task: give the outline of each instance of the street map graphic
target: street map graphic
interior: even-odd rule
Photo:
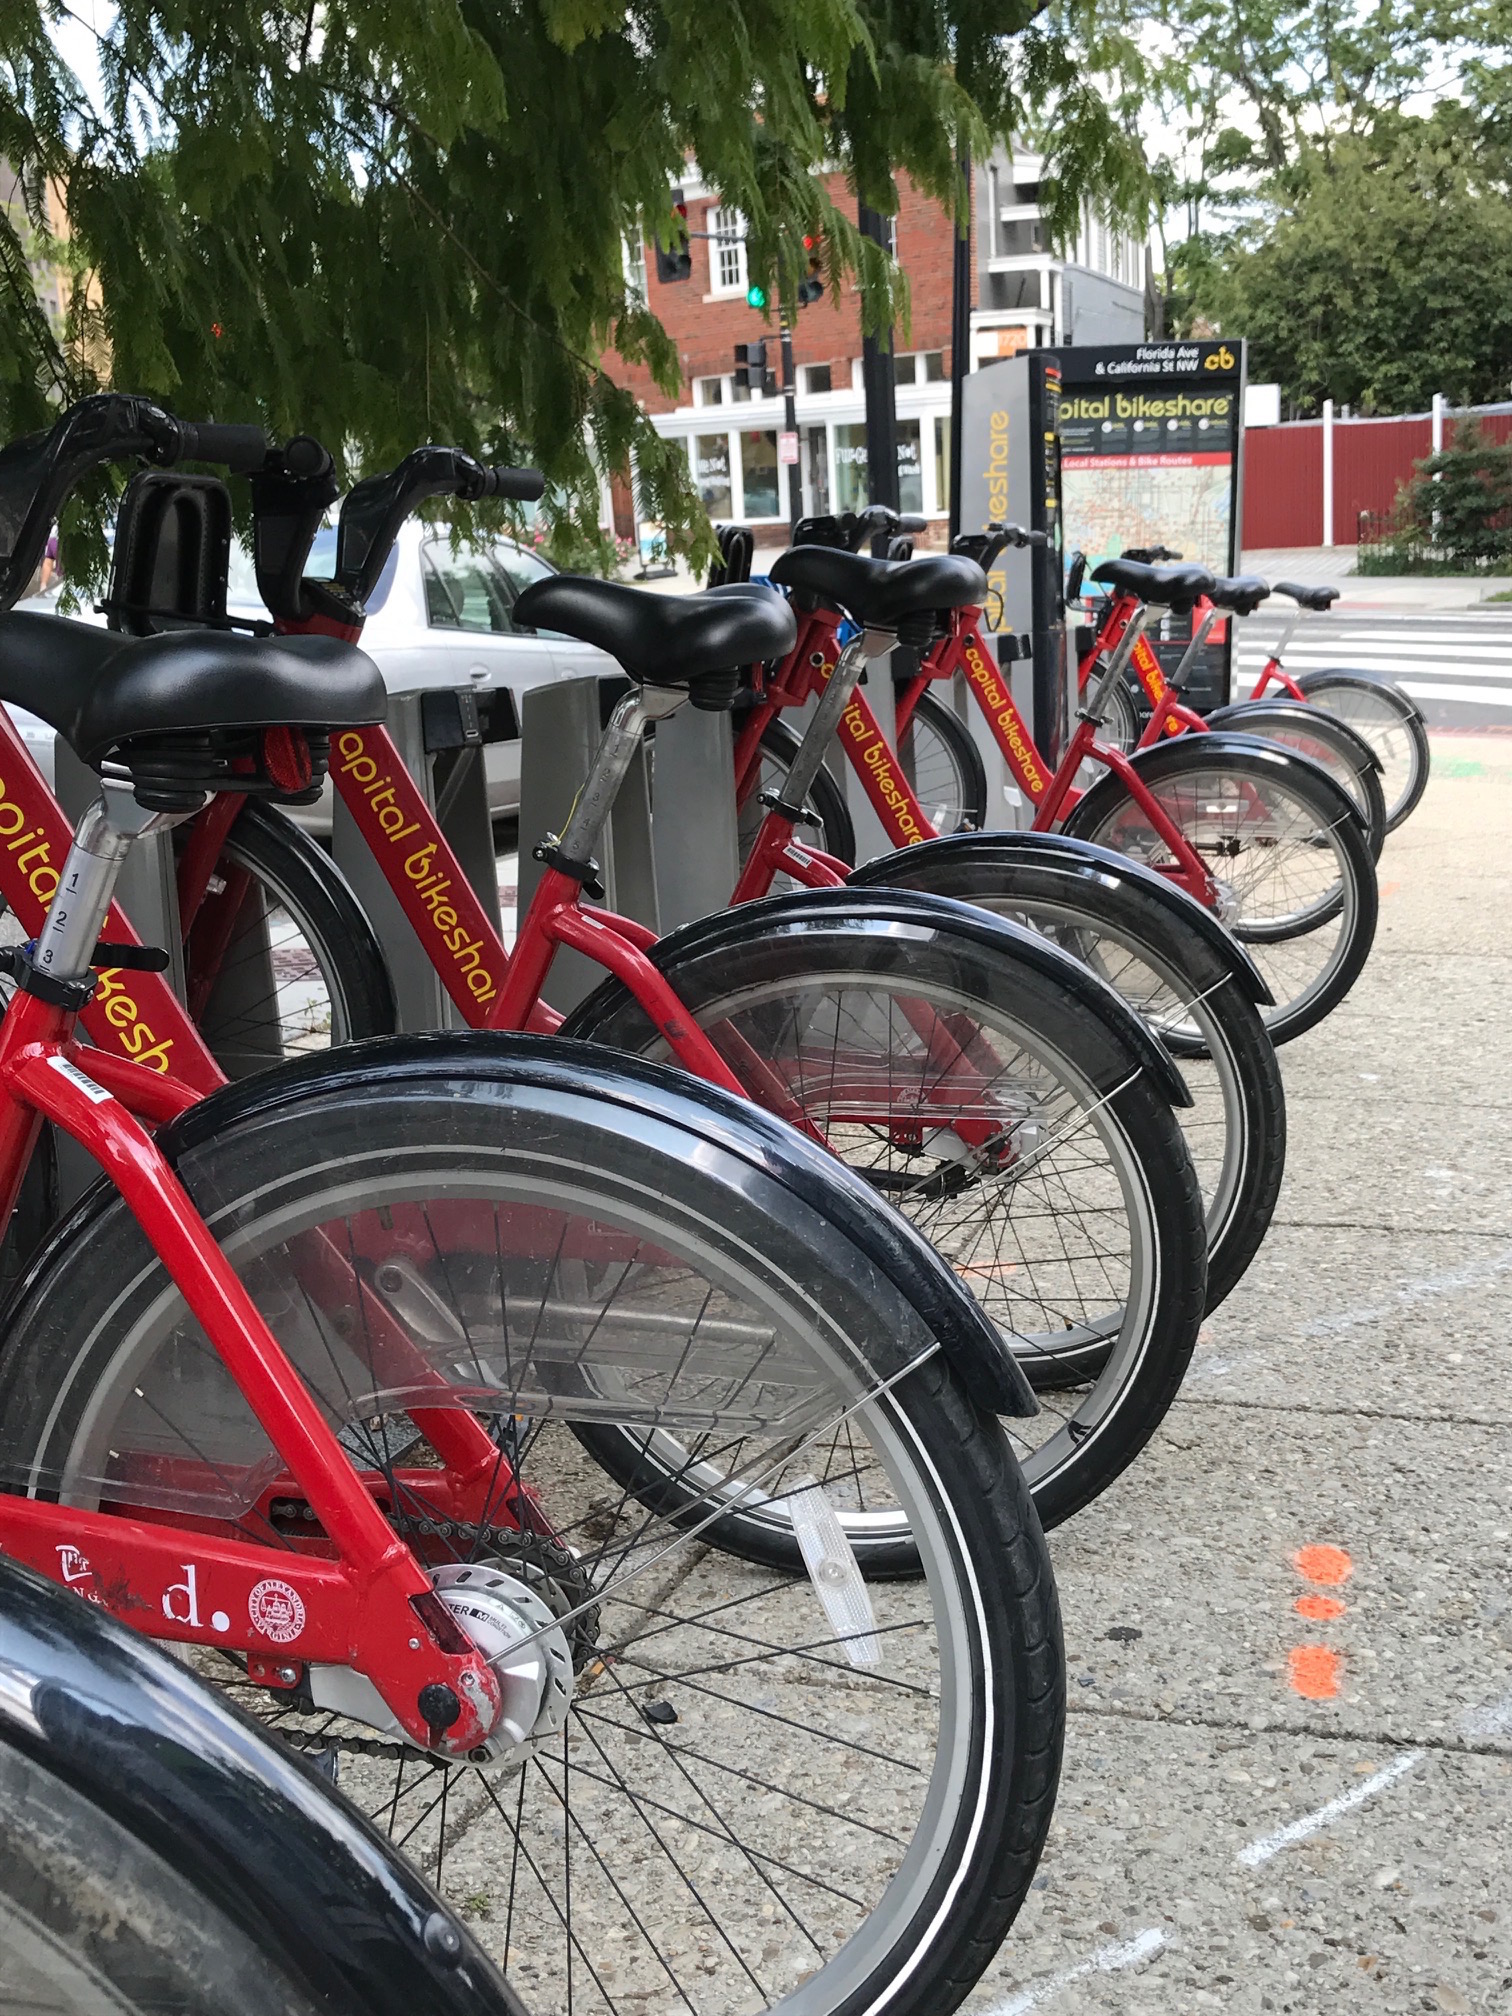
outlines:
[[[1059,417],[1062,458],[1062,497],[1065,550],[1086,552],[1090,568],[1127,548],[1162,544],[1221,575],[1230,573],[1235,399],[1233,390],[1176,384],[1142,388],[1078,387],[1063,394]]]

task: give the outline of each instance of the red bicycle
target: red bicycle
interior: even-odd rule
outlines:
[[[612,2011],[623,1992],[769,2007],[801,1979],[814,2008],[933,2009],[978,1972],[1027,1889],[1053,1802],[1063,1686],[1049,1560],[1006,1443],[985,1409],[1024,1403],[1001,1345],[951,1271],[862,1183],[802,1136],[682,1075],[582,1047],[473,1032],[350,1046],[214,1091],[215,1066],[159,975],[166,957],[107,919],[129,847],[227,793],[270,800],[316,787],[332,740],[373,730],[386,699],[371,661],[333,637],[250,637],[199,628],[137,638],[11,613],[0,617],[5,691],[54,712],[103,787],[70,841],[19,745],[5,740],[5,892],[36,936],[6,954],[15,989],[0,1023],[0,1192],[10,1210],[44,1120],[93,1156],[103,1177],[46,1245],[8,1307],[0,1384],[0,1549],[187,1654],[294,1745],[347,1758],[346,1785],[541,2000]],[[257,429],[189,427],[145,401],[108,395],[0,455],[0,493],[14,541],[0,566],[0,607],[13,602],[70,487],[105,461],[264,460]],[[773,641],[771,609],[706,603],[685,615],[679,643],[690,680]],[[869,1588],[838,1519],[855,1513],[906,1523],[921,1578]],[[648,1446],[655,1434],[684,1438],[686,1468],[615,1486],[591,1454],[606,1434]],[[812,1575],[773,1574],[694,1542],[799,1535]]]
[[[1380,758],[1360,734],[1333,714],[1286,698],[1242,702],[1200,714],[1184,703],[1187,679],[1215,626],[1233,615],[1249,615],[1271,591],[1260,577],[1210,578],[1191,611],[1191,634],[1177,667],[1167,676],[1146,631],[1137,638],[1129,664],[1150,707],[1142,725],[1137,720],[1128,682],[1121,683],[1110,699],[1109,733],[1124,749],[1153,746],[1164,736],[1224,729],[1261,736],[1305,756],[1329,772],[1359,810],[1373,859],[1378,860],[1387,830]],[[1079,690],[1085,694],[1110,650],[1115,649],[1137,601],[1129,595],[1107,597],[1078,668]],[[1081,576],[1081,555],[1076,555],[1068,573],[1068,595],[1075,597]],[[1123,557],[1149,563],[1146,552],[1133,552]]]
[[[982,635],[980,604],[956,607],[916,676],[897,689],[897,719],[906,726],[931,680],[960,674],[985,716],[1017,790],[1033,809],[1033,832],[1055,831],[1101,843],[1155,869],[1220,918],[1253,956],[1273,997],[1264,1017],[1273,1042],[1285,1041],[1311,1027],[1344,998],[1364,964],[1374,935],[1377,901],[1373,860],[1355,807],[1330,776],[1293,752],[1253,738],[1225,734],[1171,739],[1128,755],[1100,733],[1104,712],[1118,688],[1153,605],[1187,613],[1212,578],[1199,568],[1156,568],[1120,561],[1104,563],[1097,578],[1126,591],[1127,620],[1055,766],[1041,756]],[[840,721],[839,739],[888,834],[903,848],[930,837],[934,829],[863,695],[852,692]],[[835,667],[846,566],[860,556],[817,546],[792,548],[776,565],[774,579],[801,554],[824,554],[834,565],[831,606],[804,609],[798,643],[763,689],[762,708],[801,705],[828,681]],[[736,744],[737,790],[748,797],[764,784],[796,805],[820,804],[821,749],[805,769],[804,795],[762,746],[763,725],[758,711]],[[1015,530],[980,536],[988,560],[1004,540],[1035,537]],[[1105,772],[1088,790],[1080,787],[1088,763]]]
[[[1423,715],[1407,694],[1380,674],[1337,668],[1317,668],[1292,677],[1281,660],[1303,611],[1326,613],[1339,596],[1339,589],[1325,585],[1278,581],[1268,586],[1255,577],[1239,577],[1247,586],[1243,609],[1235,605],[1235,614],[1250,614],[1271,592],[1287,596],[1298,605],[1299,615],[1290,619],[1274,644],[1244,707],[1270,696],[1272,702],[1289,700],[1310,706],[1347,725],[1373,751],[1379,767],[1386,833],[1395,830],[1419,804],[1430,773],[1430,747]],[[1115,697],[1109,726],[1128,748],[1138,739],[1139,725],[1127,689]],[[1133,667],[1153,706],[1160,697],[1159,661],[1147,646]],[[1156,563],[1180,560],[1180,553],[1158,547],[1126,555]],[[1219,710],[1232,726],[1234,709]],[[1194,654],[1184,654],[1183,670],[1189,669]]]

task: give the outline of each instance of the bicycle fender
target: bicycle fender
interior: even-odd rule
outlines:
[[[524,2016],[522,2005],[469,1933],[398,1853],[295,1752],[266,1737],[176,1659],[95,1606],[11,1562],[0,1564],[1,1746],[23,1753],[154,1852],[238,1928],[318,2007],[377,2016]]]
[[[1409,713],[1420,722],[1425,722],[1426,718],[1417,702],[1396,682],[1385,675],[1360,668],[1341,666],[1310,670],[1292,675],[1302,692],[1307,693],[1331,680],[1346,679],[1376,688],[1387,687],[1402,705],[1405,712]]]
[[[555,1098],[617,1109],[629,1129],[640,1119],[674,1126],[687,1134],[690,1158],[704,1142],[781,1186],[823,1217],[916,1311],[977,1403],[1000,1415],[1031,1418],[1040,1408],[1017,1361],[967,1288],[920,1234],[851,1169],[775,1115],[674,1068],[582,1041],[471,1030],[376,1037],[291,1062],[226,1086],[189,1109],[155,1137],[171,1163],[231,1123],[304,1099],[371,1087],[374,1078],[468,1081],[547,1109]],[[107,1207],[117,1194],[102,1178],[55,1231],[12,1291],[14,1307],[57,1260],[60,1245],[84,1233],[93,1212]]]
[[[1064,834],[1005,829],[949,836],[874,859],[852,873],[848,886],[907,886],[972,901],[964,882],[969,875],[1002,873],[1006,892],[1017,884],[1029,894],[1063,877],[1082,885],[1092,883],[1190,931],[1224,964],[1246,998],[1260,1005],[1272,1005],[1272,991],[1247,950],[1206,907],[1165,876],[1106,847]]]
[[[1215,710],[1205,717],[1210,729],[1227,729],[1240,734],[1250,733],[1245,718],[1265,709],[1288,718],[1295,717],[1299,731],[1305,731],[1316,723],[1318,715],[1326,711],[1283,696],[1274,700],[1268,697],[1257,701],[1239,701]],[[1373,748],[1360,733],[1341,717],[1329,714],[1330,729],[1323,732],[1343,731],[1335,737],[1346,746],[1357,765],[1364,764],[1380,773],[1384,766]]]
[[[1133,752],[1128,759],[1142,777],[1153,783],[1196,766],[1192,752],[1199,749],[1203,766],[1216,771],[1242,767],[1253,772],[1257,767],[1276,777],[1277,783],[1305,779],[1305,785],[1325,801],[1330,824],[1347,817],[1364,834],[1364,819],[1355,803],[1330,774],[1312,759],[1272,741],[1222,730],[1207,735],[1177,737]],[[1065,822],[1064,831],[1079,839],[1127,796],[1117,774],[1108,770],[1077,803]]]
[[[894,887],[857,889],[848,884],[843,888],[799,891],[755,901],[694,921],[663,938],[650,956],[663,970],[684,959],[713,957],[747,937],[783,933],[862,930],[888,936],[902,929],[924,930],[979,946],[985,952],[1025,963],[1097,1015],[1115,1041],[1119,1057],[1116,1074],[1096,1089],[1107,1093],[1133,1070],[1149,1071],[1164,1098],[1179,1108],[1193,1104],[1191,1093],[1174,1062],[1122,996],[1077,959],[1038,934],[952,897]],[[595,997],[589,996],[564,1024],[564,1033],[582,1033],[577,1026]]]

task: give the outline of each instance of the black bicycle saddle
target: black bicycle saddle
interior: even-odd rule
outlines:
[[[715,707],[730,704],[735,688],[721,701],[725,681],[708,676],[728,674],[756,662],[785,656],[796,640],[796,621],[785,599],[759,584],[737,583],[687,595],[666,595],[600,579],[561,574],[538,581],[524,591],[515,604],[515,616],[524,625],[556,630],[609,652],[633,680],[657,686],[687,686],[694,704]]]
[[[50,615],[11,611],[0,616],[0,700],[26,708],[61,733],[86,763],[97,768],[112,752],[139,739],[285,727],[317,731],[376,723],[386,716],[386,691],[376,665],[358,647],[319,635],[259,638],[215,630],[182,631],[136,638]]]
[[[1210,596],[1216,584],[1215,577],[1207,570],[1195,564],[1156,566],[1124,559],[1111,559],[1102,563],[1092,575],[1095,582],[1134,596],[1146,604],[1167,607],[1177,614],[1188,613],[1200,597]]]
[[[1341,592],[1338,588],[1322,584],[1305,584],[1287,581],[1277,581],[1274,585],[1274,592],[1285,595],[1297,602],[1300,607],[1319,612],[1327,611],[1339,597]]]
[[[1208,597],[1216,606],[1240,616],[1252,614],[1262,601],[1268,598],[1271,591],[1268,583],[1256,576],[1240,576],[1217,579]]]
[[[895,633],[912,618],[928,617],[966,605],[982,605],[988,592],[986,576],[974,560],[961,555],[943,554],[895,562],[820,546],[802,545],[788,548],[770,568],[773,582],[837,606],[865,628]]]

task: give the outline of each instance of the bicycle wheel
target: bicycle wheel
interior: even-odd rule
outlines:
[[[1235,973],[1235,960],[1213,944],[1200,907],[1170,888],[1146,887],[1152,878],[1118,857],[1059,836],[982,833],[960,843],[903,850],[859,870],[851,886],[906,886],[964,900],[1035,931],[1082,961],[1118,991],[1179,1059],[1194,1104],[1176,1112],[1200,1185],[1208,1243],[1206,1312],[1216,1308],[1241,1278],[1269,1228],[1284,1171],[1286,1129],[1284,1092],[1277,1058],[1256,1004]]]
[[[1247,948],[1268,984],[1274,1001],[1261,1012],[1273,1043],[1289,1040],[1317,1023],[1344,999],[1370,954],[1378,908],[1375,872],[1362,826],[1348,799],[1325,773],[1303,759],[1249,739],[1213,734],[1184,737],[1145,752],[1138,760],[1140,778],[1169,820],[1207,864],[1219,886],[1222,919]],[[1161,871],[1177,865],[1146,812],[1111,772],[1076,805],[1063,830],[1073,836],[1101,843]]]
[[[987,790],[985,767],[970,730],[950,706],[926,691],[921,695],[908,722],[898,737],[898,755],[909,783],[937,834],[946,835],[979,828],[986,822]]]
[[[762,734],[759,783],[739,811],[738,828],[739,859],[743,868],[748,859],[767,808],[761,802],[763,795],[781,795],[801,739],[786,723],[775,719]],[[800,838],[850,864],[856,859],[855,831],[845,801],[844,789],[827,768],[821,767],[806,800],[807,823],[800,831]],[[773,884],[776,891],[794,886],[785,876]]]
[[[251,800],[243,807],[223,846],[205,898],[185,940],[185,964],[189,1006],[225,1075],[236,1080],[290,1057],[395,1030],[396,1014],[392,985],[377,936],[347,882],[323,848],[276,808]]]
[[[320,1790],[281,1745],[267,1741],[177,1660],[78,1596],[8,1562],[0,1565],[0,1653],[12,1694],[27,1710],[0,1723],[0,2004],[7,2012],[81,2016],[304,2016],[356,2007],[373,2016],[523,2016],[502,1978],[402,1859],[384,1850],[347,1804]]]
[[[1422,714],[1410,698],[1390,681],[1368,673],[1327,669],[1300,673],[1296,682],[1311,703],[1344,720],[1372,745],[1381,761],[1387,832],[1396,830],[1416,808],[1424,792],[1430,771],[1430,744]]]
[[[1196,1177],[1165,1092],[1116,1036],[1097,1003],[1104,991],[1068,961],[961,906],[878,890],[751,905],[676,933],[656,947],[655,962],[756,1103],[800,1121],[906,1215],[974,1294],[1044,1401],[1037,1419],[1005,1423],[1045,1526],[1060,1522],[1100,1493],[1138,1454],[1170,1404],[1193,1348],[1205,1290],[1205,1239]],[[649,1056],[664,1056],[664,1040],[621,984],[611,980],[574,1011],[564,1032]],[[893,1565],[902,1536],[880,1519],[852,1536],[860,1557]],[[669,1473],[682,1461],[670,1440],[662,1460]],[[630,1459],[601,1456],[622,1477]]]
[[[1029,1884],[1053,1804],[1063,1703],[1057,1616],[1045,1543],[1003,1437],[952,1367],[972,1310],[917,1243],[820,1152],[686,1079],[561,1044],[477,1036],[363,1046],[336,1068],[301,1065],[205,1102],[169,1140],[178,1170],[314,1396],[439,1576],[463,1563],[520,1616],[545,1615],[568,1686],[505,1765],[442,1763],[324,1701],[341,1669],[315,1669],[293,1693],[266,1692],[213,1648],[196,1655],[266,1724],[303,1749],[338,1753],[342,1787],[434,1882],[536,2007],[686,2009],[925,2012],[955,2007],[992,1955]],[[161,1504],[279,1550],[310,1531],[258,1426],[118,1200],[99,1189],[83,1254],[63,1243],[14,1321],[2,1384],[5,1474],[31,1492],[99,1508]],[[687,1437],[690,1462],[712,1462],[750,1525],[791,1524],[794,1492],[819,1515],[858,1503],[906,1521],[917,1578],[870,1588],[838,1558],[845,1611],[826,1577],[775,1575],[712,1552],[606,1479],[575,1438],[595,1425],[642,1434],[656,1420]],[[549,1538],[509,1526],[500,1476],[498,1526],[420,1523],[435,1468],[405,1409],[415,1396],[360,1320],[303,1287],[309,1240],[344,1254],[460,1404],[505,1418],[515,1480]]]
[[[1217,710],[1207,718],[1210,729],[1256,735],[1290,749],[1320,765],[1348,795],[1362,817],[1372,858],[1378,862],[1386,835],[1386,809],[1379,760],[1371,746],[1348,723],[1321,708],[1280,698],[1240,703]]]

